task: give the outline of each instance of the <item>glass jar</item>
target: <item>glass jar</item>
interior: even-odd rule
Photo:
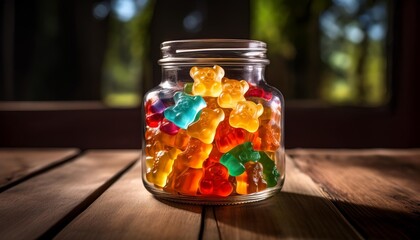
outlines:
[[[232,204],[258,201],[273,195],[280,190],[284,182],[285,172],[284,132],[283,118],[284,101],[281,92],[268,85],[264,78],[265,67],[269,62],[266,58],[266,44],[261,41],[224,39],[200,39],[162,42],[161,48],[163,57],[158,61],[162,68],[162,82],[145,95],[143,104],[144,128],[142,152],[142,169],[143,182],[147,190],[159,198],[181,202],[201,204]]]

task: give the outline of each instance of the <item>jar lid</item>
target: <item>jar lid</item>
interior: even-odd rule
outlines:
[[[158,61],[161,66],[177,65],[208,64],[242,65],[240,64],[262,64],[266,65],[270,62],[266,57],[266,43],[255,40],[233,39],[193,39],[189,40],[184,40],[166,41],[161,44],[162,58]]]

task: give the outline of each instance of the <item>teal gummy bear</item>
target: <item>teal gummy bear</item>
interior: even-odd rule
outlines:
[[[266,181],[267,185],[267,187],[273,187],[277,185],[277,182],[280,175],[277,169],[273,160],[269,158],[269,157],[266,153],[261,151],[260,153],[261,157],[259,160],[259,161],[263,166],[263,172],[264,180]]]
[[[173,123],[177,126],[183,129],[187,129],[189,124],[190,124],[195,120],[201,109],[203,109],[207,105],[204,99],[200,96],[192,96],[180,91],[174,94],[175,105],[167,108],[164,112],[165,118]]]
[[[233,176],[238,176],[242,174],[245,170],[244,164],[249,161],[258,162],[260,158],[260,153],[256,151],[253,150],[251,142],[246,142],[242,144],[237,146],[228,152],[223,155],[220,159],[220,163],[224,165],[228,170],[230,175]]]

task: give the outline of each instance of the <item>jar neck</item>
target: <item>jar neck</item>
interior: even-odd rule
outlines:
[[[162,54],[162,58],[158,61],[161,66],[180,65],[196,65],[196,63],[200,64],[215,65],[231,65],[268,64],[269,62],[265,55],[267,51],[265,42],[252,40],[230,39],[196,39],[194,40],[183,40],[163,42],[161,46]]]
[[[264,75],[265,73],[265,64],[253,64],[251,65],[235,65],[231,66],[227,65],[219,65],[224,69],[225,73],[224,77],[231,79],[242,80],[248,81],[247,82],[252,85],[257,85],[265,81]],[[193,79],[189,75],[190,70],[193,66],[191,65],[189,66],[162,66],[162,80],[161,84],[165,87],[181,86],[186,82],[193,82]],[[203,67],[214,67],[209,65],[198,64],[194,66]]]

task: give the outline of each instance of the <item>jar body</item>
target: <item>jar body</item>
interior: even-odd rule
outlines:
[[[142,154],[142,172],[144,187],[157,197],[175,201],[200,204],[232,204],[259,201],[272,195],[281,189],[285,178],[284,128],[283,124],[284,102],[282,94],[276,89],[268,85],[264,79],[264,64],[256,62],[235,62],[234,59],[219,61],[207,56],[200,56],[200,61],[195,60],[179,63],[162,64],[162,81],[160,85],[150,90],[144,97],[144,128]]]

